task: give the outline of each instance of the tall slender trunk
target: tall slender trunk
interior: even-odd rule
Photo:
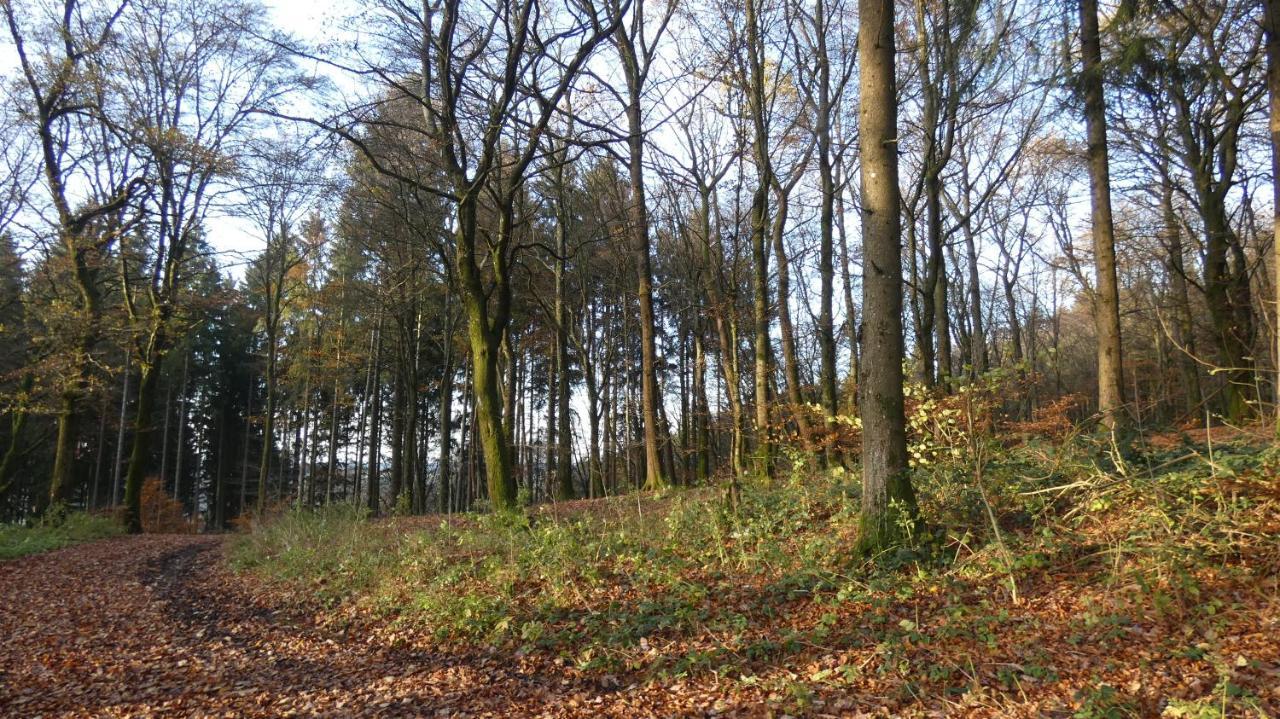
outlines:
[[[214,503],[212,515],[212,524],[214,529],[221,530],[226,526],[225,506],[226,502],[226,449],[228,413],[224,407],[218,411],[218,433],[216,443],[216,456],[214,480]]]
[[[395,390],[392,411],[392,421],[391,432],[392,448],[390,478],[390,512],[401,512],[401,496],[404,491],[404,461],[406,384],[405,370],[403,362],[403,348],[396,358],[395,378],[394,382]]]
[[[872,552],[899,541],[906,522],[915,521],[917,513],[914,493],[907,472],[902,363],[903,359],[900,192],[898,184],[897,105],[895,81],[894,0],[859,0],[860,121],[862,220],[864,244],[863,310],[864,322],[860,404],[863,418],[861,536],[862,550]]]
[[[190,354],[189,352],[184,356],[182,381],[180,387],[181,396],[179,403],[179,411],[175,453],[174,486],[174,499],[185,505],[182,490],[184,455],[184,438],[187,421],[188,387],[188,378]]]
[[[121,502],[123,457],[125,438],[125,429],[127,418],[127,410],[130,391],[130,381],[132,374],[131,357],[127,354],[124,372],[124,382],[121,399],[113,471],[113,478],[112,505],[116,506]],[[0,483],[4,475],[0,473]]]
[[[325,504],[332,502],[334,481],[337,460],[340,396],[341,392],[339,378],[335,376],[332,388],[332,399],[330,413],[330,425],[329,430],[326,481]],[[337,365],[341,366],[341,351],[339,348],[338,352]]]
[[[277,364],[278,352],[275,322],[268,320],[267,347],[267,365],[263,422],[262,456],[260,458],[256,504],[259,517],[265,512],[266,507],[271,456],[273,448],[273,434],[276,403]]]
[[[546,413],[544,427],[544,458],[543,462],[544,476],[543,488],[548,498],[556,498],[559,492],[555,485],[556,477],[555,467],[558,455],[557,446],[557,418],[558,396],[557,383],[559,379],[555,373],[555,348],[553,343],[550,355],[546,358],[548,369],[548,381],[546,401]]]
[[[403,455],[402,470],[404,474],[400,491],[408,493],[408,506],[411,512],[416,513],[423,511],[425,507],[425,498],[421,496],[419,481],[419,459],[418,437],[419,415],[419,395],[418,391],[421,329],[422,313],[415,311],[407,346],[404,410],[403,427]]]
[[[461,511],[465,511],[471,507],[474,496],[472,485],[474,469],[474,427],[475,423],[472,409],[474,405],[473,363],[467,362],[464,379],[463,403],[460,444],[460,460],[464,465],[464,470],[460,480],[460,495],[457,508]]]
[[[247,491],[249,474],[249,453],[251,441],[252,415],[254,381],[251,374],[247,393],[246,408],[244,420],[244,437],[239,492],[238,517],[243,517],[246,510]]]
[[[833,319],[834,277],[834,216],[837,191],[831,157],[831,65],[827,47],[826,0],[816,0],[813,19],[816,47],[816,82],[818,86],[815,132],[817,142],[820,198],[819,221],[819,246],[820,304],[817,332],[820,346],[821,368],[819,379],[821,403],[828,417],[833,417],[839,412],[836,367],[836,343]]]
[[[1112,216],[1105,101],[1101,63],[1101,48],[1096,0],[1080,0],[1081,32],[1083,71],[1081,78],[1087,137],[1087,152],[1091,191],[1091,219],[1095,261],[1096,293],[1094,310],[1097,338],[1098,406],[1103,426],[1110,430],[1116,430],[1125,424],[1118,286],[1116,267],[1114,230]]]
[[[593,498],[603,497],[605,493],[604,472],[601,454],[601,404],[600,391],[594,373],[594,367],[584,367],[587,390],[588,408],[589,472],[589,496]]]
[[[736,502],[737,490],[737,478],[741,476],[744,468],[744,414],[740,392],[740,374],[738,370],[736,319],[731,300],[722,290],[718,273],[711,272],[708,278],[708,288],[712,303],[712,314],[720,347],[719,363],[730,407],[732,429],[731,434],[730,459],[731,468],[730,499]],[[713,268],[713,257],[721,254],[719,244],[719,210],[717,196],[713,187],[702,186],[700,190],[700,232],[702,236],[704,264]],[[712,217],[717,218],[713,230]]]
[[[309,367],[305,375],[303,391],[303,406],[299,417],[300,421],[295,433],[295,458],[296,464],[297,504],[302,505],[304,488],[308,489],[307,496],[308,504],[314,503],[314,459],[312,459],[311,472],[307,471],[308,449],[313,447],[311,434],[313,423],[311,419],[311,372]],[[286,493],[283,485],[280,489],[282,497]],[[287,484],[287,473],[283,484]],[[310,455],[314,458],[314,449]]]
[[[694,437],[695,461],[695,479],[702,483],[711,477],[711,441],[709,427],[709,405],[706,387],[706,356],[704,334],[705,329],[701,321],[696,321],[693,337],[693,414],[692,421]]]
[[[763,41],[760,35],[759,0],[745,0],[746,49],[749,69],[747,99],[753,127],[752,152],[757,174],[757,183],[752,200],[750,218],[754,298],[753,305],[754,387],[756,448],[755,471],[763,477],[772,473],[772,439],[770,435],[770,400],[769,396],[771,341],[769,332],[770,320],[768,293],[769,231],[769,192],[774,178],[769,151],[770,141],[766,119],[765,63]]]
[[[772,243],[778,266],[777,293],[777,312],[780,324],[781,344],[788,402],[792,406],[795,419],[803,445],[812,448],[812,429],[809,422],[804,398],[800,389],[801,381],[795,341],[795,334],[791,319],[789,302],[790,284],[790,270],[784,242],[784,227],[788,212],[788,194],[779,187],[775,187],[776,214],[772,230]]]
[[[382,378],[382,355],[383,341],[382,330],[383,320],[380,314],[375,332],[376,338],[373,361],[371,424],[369,444],[369,465],[367,481],[367,507],[372,515],[377,516],[380,511],[381,483],[381,449],[382,443],[381,430],[383,409],[382,404],[383,391]]]
[[[968,275],[968,295],[971,326],[969,354],[974,376],[980,376],[989,369],[990,363],[983,320],[982,293],[979,271],[976,242],[971,223],[966,215],[962,228],[965,244]]]
[[[641,366],[641,408],[645,465],[645,489],[660,489],[669,483],[662,473],[661,443],[658,405],[661,401],[657,377],[656,325],[652,283],[652,265],[650,253],[649,220],[644,179],[643,159],[645,135],[641,105],[647,68],[642,69],[633,39],[627,33],[627,29],[620,25],[615,32],[615,45],[619,52],[627,88],[626,114],[628,137],[628,176],[630,195],[628,206],[628,227],[637,276],[637,294],[639,309]]]
[[[95,453],[94,470],[89,496],[89,500],[86,508],[90,510],[96,509],[98,502],[98,492],[101,479],[106,430],[107,406],[105,400],[99,415],[99,427]]]
[[[556,233],[557,239],[557,256],[555,268],[555,360],[557,416],[559,424],[557,430],[556,483],[557,499],[570,500],[576,496],[572,477],[569,366],[568,339],[568,317],[565,276],[568,251],[567,234],[568,214],[562,202],[558,202],[559,208]],[[563,174],[563,165],[558,171]]]
[[[455,379],[452,303],[452,288],[446,287],[445,305],[444,364],[442,371],[440,387],[440,447],[438,463],[439,490],[438,497],[438,511],[442,513],[451,512],[451,470],[453,423],[452,408]]]
[[[1272,222],[1273,236],[1272,240],[1275,268],[1273,276],[1276,306],[1273,310],[1276,324],[1273,333],[1276,355],[1275,399],[1277,407],[1277,438],[1280,438],[1280,179],[1280,133],[1280,0],[1263,0],[1267,66],[1267,84],[1269,96],[1269,129],[1271,149],[1273,218]]]
[[[165,385],[166,391],[163,409],[164,419],[161,442],[160,463],[160,480],[162,492],[168,485],[168,469],[169,447],[170,427],[172,416],[172,387],[171,380],[166,380]],[[162,361],[158,357],[155,361],[156,366],[153,371],[158,375]]]
[[[1185,267],[1181,228],[1173,203],[1174,188],[1171,177],[1164,171],[1161,180],[1161,208],[1168,255],[1167,266],[1175,309],[1175,338],[1180,346],[1177,356],[1177,363],[1183,379],[1184,399],[1184,409],[1189,416],[1196,416],[1203,401],[1198,368],[1195,357],[1196,350],[1195,331]]]
[[[139,382],[133,426],[133,440],[124,489],[124,525],[131,534],[142,532],[141,496],[145,465],[150,451],[153,431],[153,418],[159,369],[154,361],[145,362],[139,361]]]
[[[847,384],[852,388],[846,392],[847,400],[844,404],[844,411],[850,414],[856,412],[857,397],[856,386],[860,373],[861,347],[861,334],[857,313],[858,309],[854,302],[852,277],[850,270],[850,255],[844,213],[843,191],[837,194],[837,226],[840,246],[843,295],[845,310],[845,329],[850,347],[850,365]]]

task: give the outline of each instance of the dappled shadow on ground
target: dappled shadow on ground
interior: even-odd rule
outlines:
[[[1147,576],[1117,569],[1127,558],[1107,534],[1109,523],[1101,514],[1091,529],[1024,548],[1005,572],[1000,562],[957,562],[945,570],[917,572],[913,562],[871,574],[787,570],[738,573],[691,568],[663,585],[641,585],[623,571],[607,577],[584,603],[555,609],[534,602],[505,608],[513,624],[538,623],[539,635],[490,647],[442,645],[428,628],[402,617],[327,610],[299,586],[271,583],[226,569],[220,537],[156,536],[117,538],[0,565],[0,716],[116,717],[437,716],[579,717],[692,716],[1156,716],[1179,701],[1201,705],[1229,699],[1234,707],[1275,715],[1280,697],[1280,574],[1272,556],[1237,553],[1192,564],[1190,575]]]
[[[430,654],[368,641],[357,632],[345,633],[316,627],[305,605],[285,603],[222,569],[218,538],[159,536],[126,538],[82,546],[0,565],[0,634],[6,638],[0,653],[0,716],[132,717],[139,716],[453,716],[462,713],[525,715],[580,693],[578,686],[538,667],[504,660],[490,654]]]

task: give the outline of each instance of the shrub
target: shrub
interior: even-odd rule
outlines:
[[[159,478],[151,477],[145,481],[142,488],[140,513],[143,531],[149,533],[193,534],[199,531],[199,521],[193,517],[189,519],[185,516],[185,508],[181,502],[167,494]]]

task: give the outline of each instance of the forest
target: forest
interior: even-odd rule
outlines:
[[[88,716],[1276,716],[1280,709],[1280,149],[1280,0],[353,0],[317,8],[286,0],[0,0],[0,156],[0,637],[0,715]]]

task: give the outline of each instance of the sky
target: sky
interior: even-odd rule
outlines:
[[[330,0],[263,0],[270,10],[275,26],[304,41],[320,41],[331,33],[333,28],[341,25],[343,2]],[[249,260],[264,248],[265,241],[253,223],[232,213],[224,213],[211,216],[206,223],[209,241],[221,257],[221,264],[234,278],[241,279]]]

